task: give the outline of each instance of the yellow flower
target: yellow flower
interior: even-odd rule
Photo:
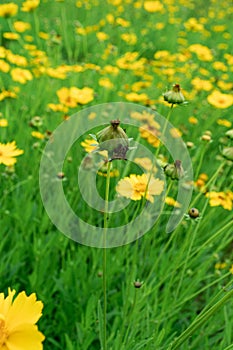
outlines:
[[[192,18],[194,17],[190,18],[189,17],[188,21],[185,22],[184,25],[186,29],[191,31],[198,32],[202,32],[204,31],[204,27],[203,24],[199,23],[196,18]]]
[[[10,32],[4,32],[3,35],[4,38],[10,40],[18,40],[19,38],[19,34]]]
[[[189,122],[189,123],[194,125],[198,124],[198,119],[192,116],[191,117],[190,116],[188,120]]]
[[[151,162],[150,158],[146,157],[142,157],[140,158],[136,158],[135,157],[134,162],[137,164],[145,169],[145,170],[150,171],[152,170],[152,165],[153,167],[152,160]],[[154,172],[158,171],[157,170],[156,166],[154,166],[153,169]]]
[[[3,118],[1,118],[0,121],[0,127],[7,127],[8,126],[8,122],[7,119]]]
[[[31,28],[31,27],[30,23],[21,21],[15,21],[13,25],[15,30],[18,32],[22,33]]]
[[[223,119],[218,119],[217,122],[218,125],[223,125],[221,126],[229,127],[230,128],[232,124],[229,120]]]
[[[232,263],[230,270],[229,268],[229,273],[230,271],[232,275],[233,273],[233,265]]]
[[[9,4],[4,4],[0,5],[0,17],[7,17],[14,16],[18,11],[18,5],[17,5],[14,3],[7,3]]]
[[[106,88],[111,89],[115,86],[114,85],[110,80],[109,78],[105,77],[101,78],[100,77],[98,84],[99,82],[99,85]]]
[[[38,321],[42,314],[43,303],[41,301],[37,301],[35,293],[27,296],[24,291],[18,294],[14,300],[15,290],[12,291],[8,288],[8,295],[5,299],[4,294],[0,292],[0,348],[3,350],[42,350],[43,348],[42,342],[45,338],[43,334],[40,332],[35,324]]]
[[[104,41],[108,39],[109,37],[109,35],[103,32],[98,32],[97,34],[96,32],[97,39],[100,41]]]
[[[207,101],[212,105],[217,108],[223,108],[221,109],[227,108],[233,105],[233,97],[232,95],[224,94],[217,90],[215,90],[207,97]]]
[[[50,104],[46,105],[48,106],[48,108],[55,112],[64,112],[64,113],[68,112],[68,108],[65,106],[61,104],[48,103]]]
[[[0,101],[1,101],[7,98],[15,98],[17,97],[16,93],[11,91],[5,90],[1,92],[0,95]]]
[[[5,72],[3,73],[7,73],[10,69],[10,65],[6,62],[4,60],[0,60],[0,71]]]
[[[210,206],[221,206],[225,209],[231,211],[233,206],[232,201],[233,197],[232,195],[233,193],[231,191],[221,192],[212,191],[207,193],[206,192],[206,197],[209,198],[209,202]]]
[[[210,61],[214,58],[213,57],[211,50],[206,46],[199,44],[194,44],[190,46],[189,45],[189,50],[192,52],[196,53],[197,57],[202,61]]]
[[[137,40],[137,36],[133,33],[124,33],[121,35],[121,39],[130,45],[132,45],[136,44]]]
[[[10,166],[16,163],[16,159],[15,157],[24,153],[24,151],[16,148],[16,145],[14,140],[13,142],[9,142],[5,144],[1,143],[0,144],[0,164],[3,164],[7,166]],[[0,313],[1,315],[1,311]]]
[[[144,103],[148,101],[149,99],[148,95],[144,93],[139,94],[135,92],[132,92],[125,95],[126,100],[130,101],[131,102],[139,102]]]
[[[213,86],[210,81],[201,79],[199,77],[195,77],[197,78],[192,79],[191,83],[195,88],[198,91],[204,90],[205,91],[210,91],[213,87]]]
[[[215,70],[220,70],[226,72],[227,72],[228,68],[227,67],[224,63],[220,61],[217,61],[212,64],[212,65]]]
[[[32,131],[31,134],[32,136],[38,139],[44,139],[45,137],[45,135],[37,131]]]
[[[180,208],[181,206],[181,204],[175,200],[173,199],[175,198],[170,197],[166,197],[165,199],[165,203],[170,206],[177,207],[175,208]]]
[[[140,134],[141,137],[145,139],[152,145],[155,147],[158,147],[160,143],[160,141],[157,136],[158,136],[159,132],[156,127],[155,127],[151,125],[146,125],[148,124],[144,125],[139,128]]]
[[[159,1],[145,1],[144,4],[144,9],[148,12],[152,13],[157,12],[163,12],[164,9],[163,4]]]
[[[117,185],[116,189],[117,191],[120,195],[133,200],[139,200],[145,196],[146,199],[153,203],[155,201],[154,200],[153,196],[158,195],[162,193],[164,187],[164,183],[163,181],[153,177],[152,176],[149,182],[149,177],[145,174],[139,175],[132,174],[128,177],[126,177],[120,180]]]
[[[34,10],[39,6],[40,2],[40,0],[28,0],[22,3],[22,9],[20,9],[24,12],[30,12]]]
[[[11,75],[13,80],[22,84],[24,84],[28,81],[32,80],[33,78],[33,77],[30,71],[25,69],[17,68],[15,68],[11,70]]]
[[[97,149],[98,147],[98,145],[96,141],[92,139],[85,139],[85,140],[81,142],[81,146],[84,148],[87,153],[89,153]]]

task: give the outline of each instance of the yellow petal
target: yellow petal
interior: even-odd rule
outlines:
[[[42,342],[45,338],[43,334],[39,332],[37,326],[34,325],[22,324],[20,326],[16,328],[14,332],[10,333],[10,334],[6,342],[7,349],[12,350],[43,350],[43,347]]]

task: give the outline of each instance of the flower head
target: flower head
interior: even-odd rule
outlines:
[[[224,94],[217,90],[215,90],[207,97],[207,101],[212,105],[217,108],[221,108],[222,109],[227,108],[233,105],[233,96],[229,94]]]
[[[154,200],[153,196],[161,194],[164,188],[164,182],[161,180],[157,178],[151,177],[149,180],[149,178],[146,174],[138,175],[132,174],[128,177],[126,177],[120,180],[116,188],[117,191],[120,195],[133,200],[139,200],[143,198],[145,196],[146,199],[153,203],[155,201]]]
[[[39,6],[40,2],[40,0],[28,0],[24,2],[23,1],[22,7],[22,11],[25,12],[29,12],[33,11]]]
[[[0,292],[0,349],[9,350],[42,350],[43,348],[42,343],[45,338],[43,334],[40,332],[35,324],[38,321],[42,314],[43,303],[36,300],[36,296],[34,293],[29,296],[26,295],[24,291],[18,294],[18,296],[13,300],[15,294],[15,290],[11,291],[9,288],[8,295],[5,299],[4,294]]]
[[[4,4],[0,5],[0,17],[6,17],[15,16],[13,15],[17,14],[18,10],[18,5],[17,5],[14,3],[6,3],[8,4]]]
[[[4,144],[0,143],[0,164],[5,164],[3,165],[9,166],[13,165],[16,163],[16,159],[15,157],[24,153],[24,151],[16,148],[16,145],[14,140],[13,142],[9,142],[6,144]]]
[[[171,90],[168,91],[163,94],[164,100],[168,102],[168,103],[175,104],[180,104],[186,101],[181,91],[180,85],[178,84],[174,84],[172,90]]]

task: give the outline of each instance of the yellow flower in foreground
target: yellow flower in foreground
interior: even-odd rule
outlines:
[[[45,338],[43,334],[40,332],[35,324],[38,321],[42,314],[43,303],[36,300],[36,296],[34,293],[29,296],[26,295],[24,291],[18,294],[18,296],[13,300],[15,294],[15,290],[11,291],[9,288],[8,295],[5,299],[4,294],[0,292],[0,349],[5,350],[42,350],[43,348],[42,342]]]
[[[13,25],[15,30],[18,32],[22,33],[31,28],[31,27],[30,23],[21,21],[15,21]]]
[[[42,139],[41,140],[45,138],[45,135],[37,131],[32,131],[31,134],[32,136],[38,139]]]
[[[128,177],[124,177],[126,178],[121,179],[117,185],[116,190],[120,195],[133,200],[139,200],[143,198],[145,196],[146,199],[153,203],[155,201],[154,200],[153,196],[161,194],[164,188],[164,182],[161,180],[153,177],[152,176],[149,182],[149,177],[145,174],[139,175],[132,174]]]
[[[7,166],[10,166],[16,163],[16,159],[15,157],[24,153],[24,151],[16,148],[16,145],[14,140],[13,142],[5,144],[0,143],[0,164],[3,164]],[[1,316],[1,311],[0,314]]]
[[[219,90],[215,90],[207,97],[207,101],[212,105],[217,108],[221,108],[222,109],[227,108],[233,105],[233,96],[228,94],[224,94],[218,91]]]

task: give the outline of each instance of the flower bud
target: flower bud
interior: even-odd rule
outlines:
[[[224,149],[223,147],[222,154],[226,159],[233,161],[233,147],[225,147]]]
[[[191,218],[195,219],[195,218],[199,217],[200,213],[199,215],[199,210],[195,208],[191,208],[188,213],[190,217]]]
[[[224,134],[231,139],[233,139],[233,129],[229,130]]]
[[[129,146],[129,141],[127,136],[124,130],[119,126],[120,122],[119,120],[113,120],[112,122],[111,120],[111,125],[98,132],[96,136],[97,140],[99,143],[99,149],[108,151],[109,157],[111,160],[114,159],[125,159],[126,155],[127,150],[128,152]]]
[[[167,164],[164,168],[164,170],[165,174],[173,180],[177,180],[181,179],[184,175],[184,171],[180,160],[176,160],[173,164]]]
[[[134,283],[134,287],[137,288],[141,288],[141,287],[143,283],[139,281],[135,281]]]
[[[174,84],[172,90],[171,90],[168,91],[163,94],[164,100],[168,102],[168,103],[175,104],[180,104],[184,102],[185,101],[185,97],[183,95],[181,91],[180,85],[178,84]]]
[[[42,126],[43,123],[41,117],[37,116],[33,117],[30,121],[29,124],[31,127],[40,128],[38,127]]]

